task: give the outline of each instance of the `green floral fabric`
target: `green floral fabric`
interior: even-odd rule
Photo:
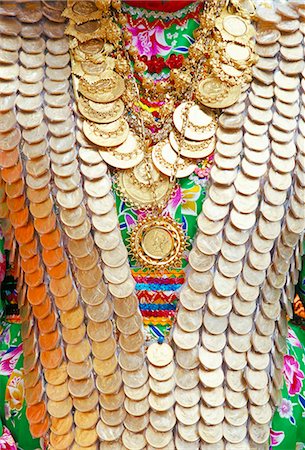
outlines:
[[[41,440],[33,439],[30,433],[26,413],[22,345],[20,320],[16,314],[16,280],[14,280],[9,267],[4,263],[10,259],[5,257],[3,237],[0,230],[0,281],[1,279],[0,318],[0,450],[37,450],[44,448]]]

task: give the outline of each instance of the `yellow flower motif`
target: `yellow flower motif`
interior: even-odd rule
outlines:
[[[9,404],[10,409],[20,411],[22,408],[24,400],[24,386],[23,371],[15,369],[11,374],[6,387],[5,397],[5,401]]]
[[[201,187],[198,185],[194,184],[191,188],[183,188],[182,191],[182,202],[181,206],[182,210],[182,214],[189,215],[197,216],[197,206],[196,201],[199,199],[201,191]]]

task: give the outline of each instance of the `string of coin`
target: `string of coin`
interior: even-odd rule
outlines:
[[[23,318],[22,337],[24,341],[25,355],[24,363],[26,396],[28,407],[28,417],[32,434],[39,437],[45,435],[49,427],[49,417],[43,399],[44,389],[40,375],[42,366],[45,370],[46,379],[52,384],[47,375],[51,375],[53,362],[56,360],[59,365],[63,355],[58,338],[52,349],[43,347],[43,341],[45,333],[56,332],[56,315],[44,282],[45,267],[39,256],[37,236],[44,248],[44,239],[41,219],[39,216],[33,220],[29,216],[24,194],[25,184],[21,171],[21,159],[19,155],[15,166],[9,163],[11,152],[16,152],[21,136],[19,129],[15,127],[16,121],[13,109],[7,113],[13,117],[10,126],[6,131],[10,133],[7,141],[2,141],[2,151],[6,151],[4,167],[8,169],[2,168],[2,174],[7,183],[7,191],[9,202],[13,217],[12,223],[15,229],[15,237],[19,245],[22,267],[25,273],[25,280],[28,290],[24,284],[20,297],[21,314]],[[26,95],[25,88],[27,82],[33,83],[33,76],[30,69],[32,64],[36,65],[35,61],[28,58],[25,50],[21,53],[23,62],[27,67],[20,66],[20,85],[17,80],[18,72],[12,71],[12,78],[8,78],[7,87],[5,94],[14,92],[18,89]],[[43,143],[44,135],[40,127],[41,117],[41,110],[37,102],[38,109],[36,115],[34,113],[32,127],[23,130],[22,136],[24,140],[23,149],[27,148],[35,137],[40,135]],[[33,37],[29,26],[22,28],[19,22],[13,18],[8,20],[5,26],[13,31],[15,50],[18,50],[23,42],[18,35],[20,31],[22,37]],[[29,207],[31,214],[37,211],[38,203],[33,196],[36,186],[34,177],[28,173],[26,180],[28,187],[27,192],[30,202]],[[18,122],[25,120],[31,115],[22,111],[28,111],[27,104],[27,99],[23,99],[25,103],[17,115]],[[38,331],[36,327],[36,323],[41,334],[39,338],[40,347],[42,348],[40,360],[38,362]],[[48,207],[45,212],[49,219],[55,223],[55,217]],[[41,92],[42,86],[37,79],[38,84],[37,95]],[[35,29],[35,36],[40,35],[42,30]],[[28,164],[29,172],[35,169]],[[46,187],[46,200],[49,195],[49,191]],[[6,28],[4,35],[11,34]],[[10,41],[1,45],[10,46]],[[54,361],[49,356],[49,351],[51,351]],[[16,103],[22,99],[20,94]],[[42,71],[38,69],[38,78]],[[20,212],[19,221],[16,213]],[[10,39],[5,36],[3,40]],[[34,413],[38,410],[38,416]],[[33,182],[33,186],[29,185]]]
[[[65,314],[61,315],[62,333],[66,347],[67,359],[67,371],[69,378],[68,388],[73,400],[73,421],[75,425],[73,433],[77,445],[93,445],[97,439],[95,428],[98,418],[98,412],[96,408],[98,401],[98,391],[96,387],[96,380],[93,376],[96,360],[91,361],[90,327],[96,311],[105,300],[107,293],[107,289],[101,278],[101,271],[97,253],[93,246],[93,240],[89,233],[91,227],[85,214],[82,191],[79,187],[81,177],[76,163],[75,136],[70,106],[70,97],[66,83],[68,56],[67,40],[63,33],[59,40],[48,39],[49,53],[47,79],[47,94],[45,109],[45,114],[50,135],[50,154],[53,179],[53,190],[58,212],[66,238],[65,242],[76,284],[64,302]],[[51,431],[50,441],[54,444]],[[61,435],[61,439],[65,442],[65,437]],[[110,337],[112,329],[109,325]],[[59,76],[57,69],[62,72]]]

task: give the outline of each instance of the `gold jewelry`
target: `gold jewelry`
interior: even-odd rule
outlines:
[[[114,177],[115,189],[125,203],[130,206],[136,209],[150,209],[154,207],[156,201],[161,211],[166,204],[176,183],[171,182],[169,178],[160,173],[154,166],[150,160],[148,163],[150,165],[151,183],[149,182],[146,171],[146,163],[143,161],[131,170],[123,170],[115,172]]]
[[[186,247],[186,241],[182,226],[167,216],[150,216],[138,222],[132,231],[130,237],[130,249],[133,256],[141,266],[153,268],[162,267],[173,267],[180,266],[182,255]]]

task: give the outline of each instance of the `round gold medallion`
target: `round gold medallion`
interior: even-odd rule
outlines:
[[[161,206],[168,200],[174,187],[174,183],[170,182],[169,178],[165,176],[155,169],[151,162],[148,163],[150,168],[152,186],[149,183],[145,167],[145,161],[143,161],[132,169],[118,171],[115,175],[115,179],[116,189],[121,197],[123,198],[125,203],[139,209],[148,209],[154,206]]]
[[[197,93],[197,97],[200,102],[204,105],[208,107],[215,108],[223,108],[228,107],[232,105],[236,102],[239,97],[241,93],[241,89],[240,85],[229,86],[228,84],[215,77],[210,77],[201,81],[198,86]]]
[[[160,260],[166,258],[171,252],[173,248],[173,240],[171,234],[165,229],[161,227],[156,226],[151,229],[147,231],[147,232],[143,237],[142,243],[142,247],[145,253],[149,256],[154,259]]]
[[[177,267],[181,265],[182,254],[186,246],[186,240],[181,225],[177,223],[171,218],[167,216],[161,217],[155,216],[151,216],[139,221],[131,233],[130,238],[130,248],[134,257],[139,263],[145,267]]]

